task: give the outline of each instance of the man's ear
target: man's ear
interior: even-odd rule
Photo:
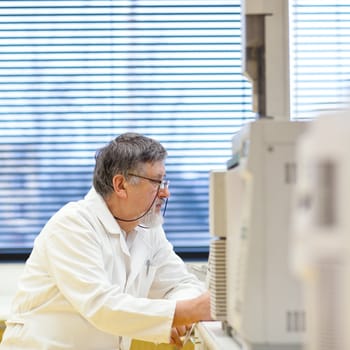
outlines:
[[[119,174],[118,174],[113,177],[113,188],[116,195],[122,198],[127,198],[127,193],[126,186],[127,188],[127,183],[123,175]]]

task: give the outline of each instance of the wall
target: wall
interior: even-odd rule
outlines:
[[[3,319],[9,313],[10,307],[10,302],[15,292],[17,284],[17,281],[24,268],[24,263],[1,263],[0,266],[0,319]]]
[[[2,334],[5,327],[4,320],[9,314],[11,301],[16,289],[18,279],[24,268],[24,263],[0,263],[0,342],[1,340]]]

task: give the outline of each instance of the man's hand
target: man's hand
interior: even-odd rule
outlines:
[[[184,344],[183,342],[183,338],[191,329],[191,325],[185,325],[187,326],[183,326],[173,327],[171,333],[171,338],[170,343],[175,345],[179,348],[182,348]]]

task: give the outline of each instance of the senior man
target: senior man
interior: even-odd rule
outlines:
[[[132,339],[137,339],[159,343],[168,342],[181,346],[181,339],[190,325],[198,321],[210,319],[210,299],[201,282],[188,272],[183,261],[175,254],[163,231],[161,208],[169,196],[169,183],[165,176],[165,160],[168,153],[159,142],[136,133],[124,133],[96,153],[96,161],[93,179],[93,186],[84,199],[66,204],[47,223],[35,240],[32,252],[25,265],[12,306],[12,315],[7,321],[7,327],[0,346],[0,350],[57,350],[61,349],[88,350],[128,350]]]

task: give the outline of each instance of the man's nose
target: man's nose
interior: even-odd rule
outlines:
[[[168,198],[170,197],[170,193],[169,188],[166,187],[162,189],[159,189],[158,196],[160,198]]]

